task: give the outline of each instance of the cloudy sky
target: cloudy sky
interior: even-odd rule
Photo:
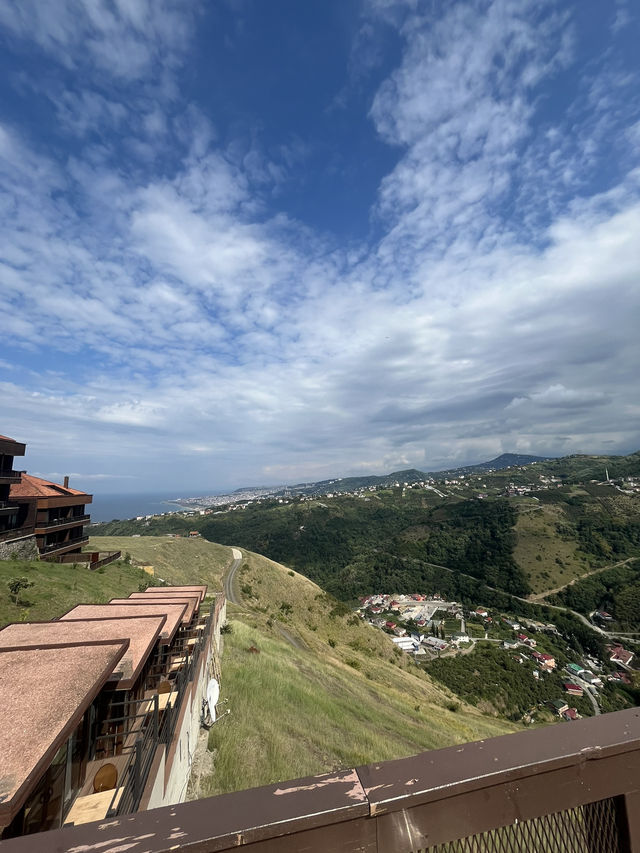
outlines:
[[[2,0],[0,15],[0,432],[27,442],[26,468],[52,478],[71,472],[76,486],[95,492],[206,491],[415,467],[427,470],[492,458],[502,451],[557,455],[573,452],[629,452],[640,448],[640,65],[638,4],[596,0],[402,0]]]

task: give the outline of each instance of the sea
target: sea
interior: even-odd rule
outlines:
[[[116,519],[121,520],[133,518],[139,516],[179,511],[183,508],[174,503],[169,503],[170,500],[175,500],[186,495],[169,494],[164,493],[138,494],[131,493],[125,494],[94,494],[92,504],[87,506],[87,512],[91,513],[91,522],[106,522]]]

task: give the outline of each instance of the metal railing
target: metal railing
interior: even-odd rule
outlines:
[[[142,728],[129,750],[129,758],[120,776],[121,784],[114,792],[106,817],[133,813],[138,809],[155,754],[160,741],[160,734],[158,696],[154,695],[152,702],[152,708],[149,712],[148,721]]]
[[[64,518],[60,518],[45,520],[36,519],[35,524],[36,529],[47,529],[70,524],[82,524],[90,519],[90,515],[86,514],[79,516],[71,516]]]
[[[89,536],[82,536],[55,543],[50,543],[41,547],[40,550],[41,554],[51,553],[60,549],[81,544],[89,541]]]
[[[98,823],[2,842],[2,853],[69,853],[74,850],[99,850],[103,853],[126,849],[132,853],[167,853],[173,851],[220,853],[246,847],[255,853],[324,853],[338,849],[342,853],[528,853],[638,853],[640,849],[640,709],[632,709],[424,753],[414,757],[360,767],[167,807]]]

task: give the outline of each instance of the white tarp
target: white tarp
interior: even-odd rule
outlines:
[[[212,722],[215,722],[216,718],[216,705],[218,701],[220,693],[220,687],[218,681],[215,679],[211,679],[208,683],[206,693],[207,702]]]

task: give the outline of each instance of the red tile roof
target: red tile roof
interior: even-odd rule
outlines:
[[[20,483],[11,485],[10,494],[11,497],[83,497],[91,498],[91,496],[82,491],[54,483],[23,472]]]

